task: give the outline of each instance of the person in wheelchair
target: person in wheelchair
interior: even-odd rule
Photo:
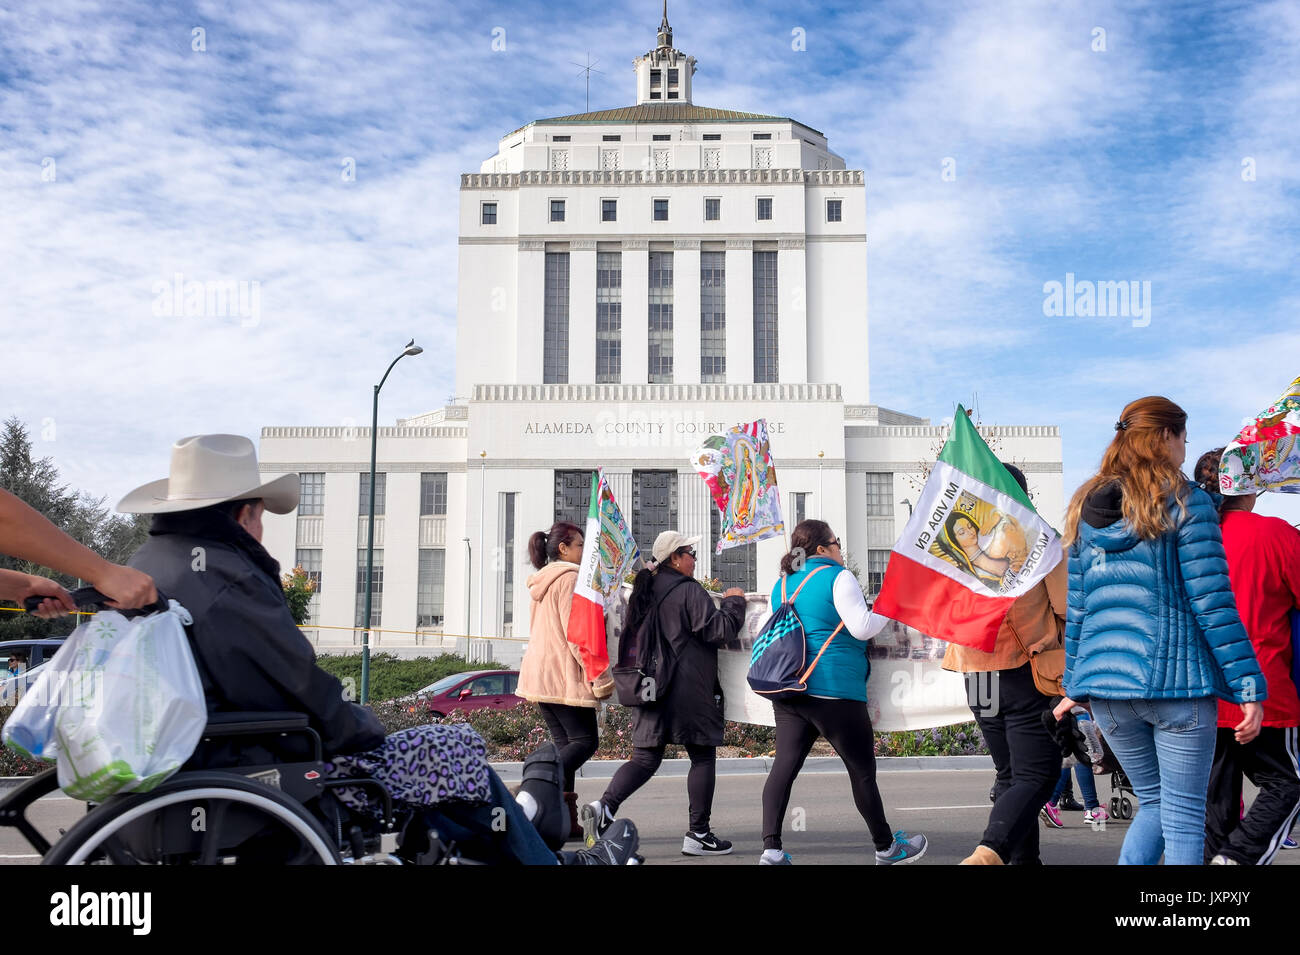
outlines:
[[[243,436],[215,434],[183,438],[173,445],[169,476],[128,493],[117,506],[122,513],[153,514],[149,540],[130,559],[129,566],[151,575],[160,592],[182,604],[194,619],[189,634],[210,711],[305,713],[321,740],[327,776],[378,779],[407,819],[397,856],[413,862],[429,851],[435,833],[442,842],[472,843],[493,862],[531,864],[626,864],[634,856],[638,839],[631,823],[590,849],[558,855],[566,822],[558,754],[543,747],[525,767],[520,797],[514,799],[488,763],[484,741],[468,726],[430,724],[388,734],[372,710],[350,701],[339,680],[316,665],[314,649],[292,619],[280,580],[279,565],[261,544],[263,511],[286,515],[298,506],[299,476],[293,473],[262,482],[252,442]],[[292,759],[302,753],[266,752],[263,741],[253,743],[228,741],[202,745],[186,768],[261,764]],[[336,789],[340,801],[354,817],[378,816],[363,786]]]

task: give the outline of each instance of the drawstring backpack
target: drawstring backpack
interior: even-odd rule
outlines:
[[[821,566],[810,572],[787,600],[786,595],[787,574],[781,577],[781,604],[764,625],[754,641],[747,681],[754,692],[770,699],[786,699],[806,692],[808,680],[826,649],[845,624],[842,620],[822,646],[811,664],[805,670],[806,656],[806,636],[804,627],[794,607],[794,602],[805,584],[827,567]]]

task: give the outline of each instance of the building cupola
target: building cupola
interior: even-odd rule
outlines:
[[[656,47],[633,62],[637,80],[637,104],[691,103],[691,79],[696,67],[696,60],[674,48],[672,30],[667,18],[667,0],[664,0],[662,17],[656,39]]]

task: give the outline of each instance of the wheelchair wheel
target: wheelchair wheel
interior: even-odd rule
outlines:
[[[1120,800],[1118,796],[1112,796],[1110,802],[1110,815],[1115,818],[1121,818],[1120,811]]]
[[[234,773],[190,772],[176,775],[149,793],[115,796],[95,808],[73,825],[42,859],[41,865],[113,864],[120,865],[190,864],[198,865],[243,864],[306,865],[340,865],[338,849],[319,822],[302,805],[273,788]]]
[[[1122,798],[1120,802],[1120,819],[1130,819],[1133,815],[1133,810],[1131,801],[1126,798]]]

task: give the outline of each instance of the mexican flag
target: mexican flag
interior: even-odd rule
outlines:
[[[873,607],[872,633],[893,619],[932,637],[991,652],[996,635],[1013,601],[1038,584],[1063,557],[1060,536],[1036,513],[1027,495],[983,440],[960,405],[950,435],[903,533],[893,549],[879,595]]]
[[[604,609],[640,553],[629,526],[618,507],[602,470],[593,474],[592,491],[584,537],[584,546],[568,625],[567,640],[578,648],[588,680],[594,680],[609,667]]]

